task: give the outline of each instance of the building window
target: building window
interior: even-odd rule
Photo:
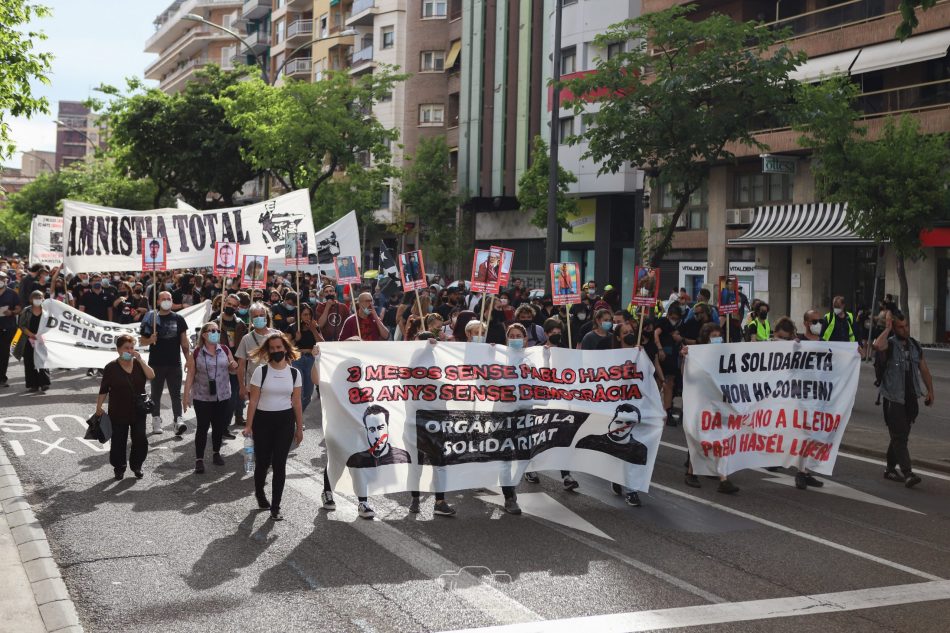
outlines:
[[[571,47],[562,50],[561,57],[561,76],[574,73],[576,70],[576,47]]]
[[[394,27],[390,26],[388,27],[384,27],[381,29],[382,49],[388,49],[393,47],[395,39]]]
[[[448,127],[455,127],[459,125],[460,99],[460,92],[449,93],[448,100]]]
[[[676,203],[673,194],[671,183],[661,183],[660,209],[664,211],[670,211],[675,209]],[[705,182],[698,190],[693,192],[687,205],[687,209],[701,207],[705,207],[707,203],[706,198],[707,190]]]
[[[285,23],[283,20],[279,20],[276,24],[275,35],[275,44],[279,44],[283,42],[285,38]]]
[[[793,194],[793,177],[786,174],[743,174],[735,176],[734,199],[737,205],[750,206],[767,202],[788,202],[792,200]]]
[[[329,36],[329,19],[327,14],[323,14],[319,19],[319,29],[320,37],[325,38]]]
[[[381,94],[378,101],[380,103],[387,103],[392,101],[393,97],[392,92],[386,92],[382,94]]]
[[[462,0],[449,0],[449,16],[451,20],[453,20],[461,18],[462,12]]]
[[[422,18],[435,18],[439,17],[444,18],[447,14],[447,0],[423,0],[422,7]]]
[[[384,185],[382,189],[380,199],[380,208],[384,209],[388,209],[390,207],[391,195],[391,187],[388,185]]]
[[[423,51],[421,55],[420,71],[436,71],[440,72],[444,70],[445,60],[445,51]]]
[[[419,106],[419,125],[441,126],[444,122],[445,109],[443,104],[423,104]]]
[[[569,137],[573,136],[574,132],[574,117],[567,117],[559,119],[559,144],[566,144]]]
[[[607,59],[609,60],[621,53],[624,52],[624,43],[620,42],[616,42],[608,45],[607,50]]]

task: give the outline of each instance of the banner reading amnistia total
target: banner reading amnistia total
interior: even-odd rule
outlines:
[[[442,491],[488,486],[516,485],[526,470],[573,470],[589,473],[636,490],[648,490],[662,429],[663,411],[651,363],[646,355],[635,350],[587,351],[534,347],[523,351],[483,344],[413,342],[391,343],[342,342],[320,345],[320,388],[328,451],[328,474],[335,487],[365,495],[411,490]]]
[[[139,346],[140,323],[120,324],[98,320],[59,301],[46,299],[43,304],[43,313],[39,329],[36,350],[37,367],[46,369],[69,368],[102,368],[116,358],[115,338],[123,334],[131,335],[135,339],[136,347],[147,361],[147,346]],[[210,312],[210,301],[205,301],[178,312],[186,321],[190,335],[207,320]],[[145,318],[154,318],[154,312],[146,314]]]
[[[242,253],[267,256],[273,261],[283,260],[286,233],[303,233],[314,247],[310,251],[307,265],[299,267],[301,271],[316,272],[319,268],[328,273],[332,271],[333,257],[341,252],[360,255],[359,234],[353,212],[316,234],[314,230],[308,191],[300,190],[250,206],[198,211],[177,209],[161,209],[149,211],[128,211],[73,201],[64,201],[63,247],[65,268],[71,273],[139,270],[142,238],[166,239],[168,246],[168,269],[212,267],[215,242],[239,243]]]
[[[794,466],[830,476],[854,403],[860,369],[858,352],[855,344],[803,341],[690,346],[684,374],[684,427],[694,473],[698,475],[727,475],[746,468]]]

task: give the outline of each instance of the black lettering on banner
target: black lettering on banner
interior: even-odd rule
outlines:
[[[225,212],[222,216],[222,239],[219,241],[234,243],[236,240],[230,217]]]
[[[196,250],[200,250],[204,249],[206,238],[205,227],[201,215],[194,214],[189,217],[189,232],[192,244]]]
[[[236,231],[237,242],[243,245],[250,244],[250,238],[248,233],[243,231],[242,224],[241,209],[233,210],[232,212],[234,216]]]
[[[109,255],[109,247],[108,240],[109,236],[108,223],[108,218],[99,216],[95,218],[96,222],[96,242],[95,251],[96,255],[102,255],[104,250],[105,255]]]
[[[209,213],[203,218],[207,226],[208,236],[208,242],[211,246],[216,240],[217,230],[216,232],[217,214],[215,213]]]
[[[129,256],[132,252],[133,247],[131,231],[132,219],[128,216],[124,216],[120,219],[119,228],[119,234],[121,242],[120,251],[122,255]]]
[[[521,409],[509,412],[475,412],[420,410],[416,413],[416,441],[418,452],[418,463],[425,465],[446,466],[458,464],[501,461],[529,460],[534,456],[551,448],[571,446],[578,431],[590,414],[568,410],[548,409]]]
[[[172,222],[173,226],[177,229],[179,234],[180,252],[189,252],[187,233],[187,227],[188,215],[172,215]]]

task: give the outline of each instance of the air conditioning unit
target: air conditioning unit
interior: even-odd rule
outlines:
[[[752,225],[754,218],[754,208],[742,208],[740,209],[726,209],[726,225]]]
[[[659,214],[655,213],[651,215],[651,225],[655,228],[660,228],[666,225],[672,217],[672,214],[666,213]],[[681,215],[676,225],[677,228],[688,228],[688,212],[684,211]]]

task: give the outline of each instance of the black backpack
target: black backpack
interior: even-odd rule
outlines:
[[[262,367],[262,375],[260,388],[262,389],[268,371],[269,365],[265,363]],[[299,372],[297,368],[290,365],[291,372],[292,376],[292,384],[296,383],[298,378]]]

